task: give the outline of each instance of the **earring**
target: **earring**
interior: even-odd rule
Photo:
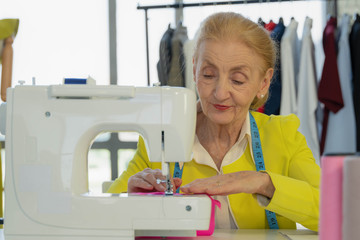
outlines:
[[[260,96],[261,99],[265,97],[264,96],[262,93]]]

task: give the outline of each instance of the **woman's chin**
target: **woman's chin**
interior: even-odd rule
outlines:
[[[232,123],[233,119],[228,116],[221,116],[217,115],[213,115],[208,118],[213,122],[213,123],[221,125],[227,125],[231,123]]]

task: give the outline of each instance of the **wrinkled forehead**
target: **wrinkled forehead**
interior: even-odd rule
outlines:
[[[196,59],[194,55],[194,64],[198,67],[205,63],[224,65],[228,65],[229,68],[233,68],[239,66],[247,66],[261,72],[265,72],[264,69],[265,64],[264,61],[259,54],[246,44],[243,41],[227,39],[228,40],[205,40],[201,42],[198,46],[196,55]]]

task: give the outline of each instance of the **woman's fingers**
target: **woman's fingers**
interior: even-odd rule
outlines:
[[[161,192],[165,191],[165,184],[163,183],[159,183],[158,184],[157,179],[164,180],[165,178],[162,174],[161,170],[159,169],[145,169],[145,170],[141,172],[141,177],[146,181],[153,186],[156,191],[160,191]]]
[[[158,191],[162,192],[165,191],[165,184],[163,183],[157,183],[157,179],[159,179],[164,180],[165,178],[162,174],[160,169],[154,169],[147,168],[142,171],[137,173],[129,178],[128,183],[128,192],[141,192]]]
[[[210,186],[209,179],[197,179],[190,183],[181,187],[180,190],[186,194],[206,193],[207,193]]]
[[[239,190],[238,186],[244,184],[244,183],[239,175],[241,175],[239,171],[238,173],[234,173],[214,176],[209,178],[198,179],[186,185],[181,187],[181,191],[187,194],[196,194],[205,193],[211,195],[227,195],[235,193]],[[240,190],[239,192],[244,192]]]
[[[240,193],[261,194],[270,198],[271,198],[275,190],[275,189],[268,174],[262,172],[250,171],[241,171],[234,173],[219,175],[213,177],[195,180],[187,185],[180,187],[181,191],[187,194],[196,194],[205,193],[211,195],[226,195]]]
[[[198,179],[186,185],[181,187],[181,191],[187,194],[199,194],[203,193],[211,195],[227,195],[231,193],[231,185],[229,185],[229,182],[227,178],[229,176],[223,177],[221,177],[225,175],[218,175],[220,176],[209,177],[211,178]]]
[[[203,193],[211,195],[226,195],[238,193],[251,193],[249,194],[258,193],[271,198],[275,190],[275,189],[268,174],[262,172],[250,171],[242,171],[233,173],[214,176],[209,178],[197,179],[187,185],[180,187],[183,181],[179,178],[172,178],[171,181],[174,193],[179,186],[183,193],[188,194],[201,194]],[[165,184],[166,177],[162,175],[161,169],[153,169],[147,168],[129,178],[128,185],[128,192],[164,192],[166,189],[166,182]],[[156,181],[159,179],[163,181],[160,182]]]
[[[181,185],[182,184],[182,180],[179,178],[173,178],[172,181],[173,187],[173,191],[176,192],[176,191]]]
[[[145,181],[141,178],[139,178],[134,175],[130,179],[129,177],[128,186],[128,192],[143,192],[143,190],[147,191],[151,191],[154,189],[153,185]]]

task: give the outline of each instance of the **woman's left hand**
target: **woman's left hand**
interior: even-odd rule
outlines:
[[[260,194],[270,198],[273,196],[275,189],[270,177],[266,172],[246,171],[242,171],[234,173],[219,175],[208,178],[198,179],[186,185],[181,187],[180,190],[186,194],[194,194],[205,193],[211,195],[226,195],[239,193]]]

